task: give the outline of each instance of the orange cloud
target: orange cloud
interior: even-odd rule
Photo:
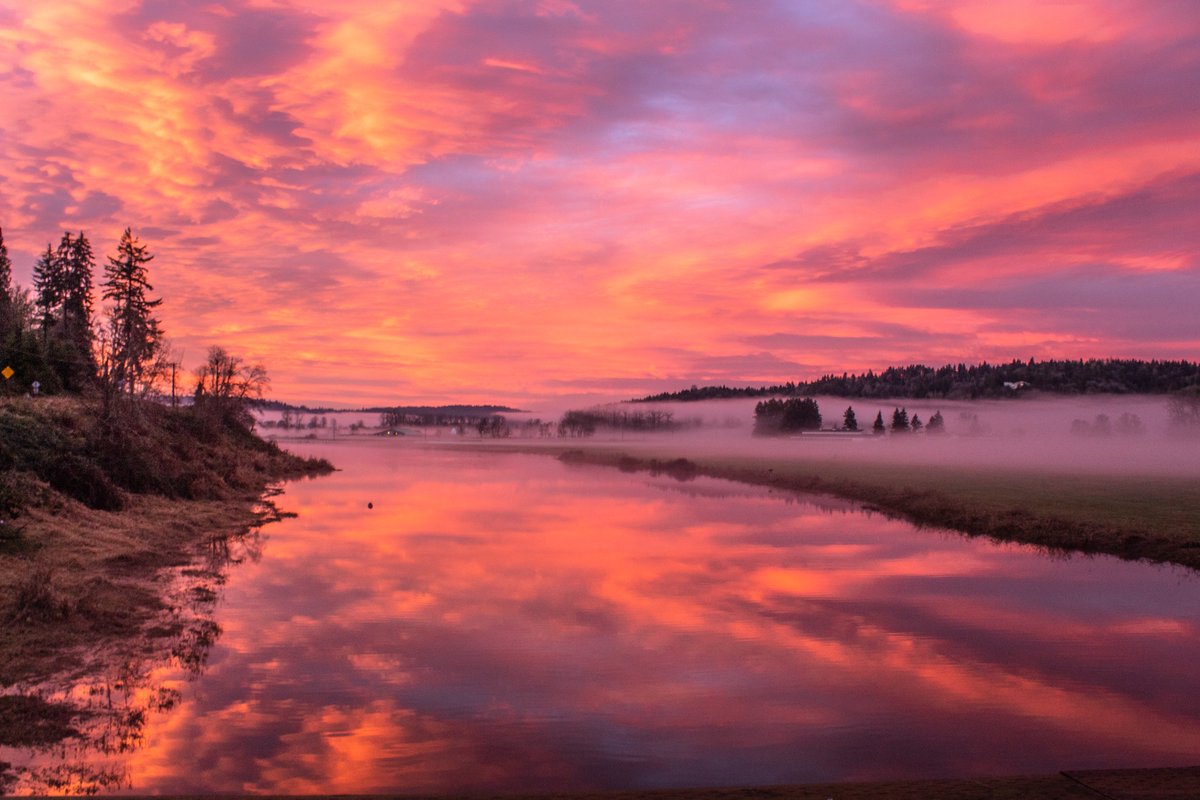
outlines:
[[[158,256],[152,279],[164,297],[163,326],[189,361],[215,341],[268,364],[276,396],[309,401],[528,401],[552,394],[636,394],[702,378],[734,383],[785,380],[897,361],[1091,355],[1178,357],[1195,351],[1195,331],[1154,314],[1155,270],[1195,283],[1200,242],[1186,234],[1200,123],[1192,105],[1194,21],[1164,8],[1102,0],[994,12],[986,3],[870,3],[844,9],[780,8],[737,14],[718,2],[625,11],[585,1],[500,5],[483,0],[410,3],[138,4],[81,0],[13,9],[0,14],[1,222],[23,284],[37,252],[65,228],[86,230],[101,253],[131,223]],[[1038,311],[906,304],[901,298],[922,287],[1011,286],[1092,269],[1122,277],[1130,319],[1105,332]],[[998,331],[1021,315],[1022,331]]]

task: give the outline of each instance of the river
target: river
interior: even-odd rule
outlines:
[[[1200,654],[1200,582],[1194,572],[1103,557],[1067,557],[911,526],[830,498],[797,496],[708,478],[690,480],[567,464],[542,456],[421,447],[366,438],[294,444],[297,453],[327,456],[343,470],[329,477],[288,484],[276,504],[297,515],[264,528],[250,558],[230,568],[210,611],[221,630],[199,666],[168,658],[152,670],[152,690],[179,699],[148,710],[136,741],[124,752],[70,754],[118,778],[108,789],[146,793],[441,793],[739,786],[864,779],[1049,773],[1062,769],[1185,765],[1200,761],[1200,693],[1194,689]]]

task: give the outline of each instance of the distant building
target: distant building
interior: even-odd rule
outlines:
[[[1009,390],[1014,391],[1019,391],[1032,388],[1032,385],[1026,381],[1017,381],[1015,382],[1004,382],[1004,387]]]

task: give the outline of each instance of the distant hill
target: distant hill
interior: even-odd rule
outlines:
[[[290,411],[308,414],[350,413],[373,413],[382,414],[386,413],[424,417],[437,416],[473,418],[485,417],[500,413],[515,413],[521,410],[499,405],[454,405],[432,406],[378,406],[349,409],[295,405],[275,400],[258,400],[251,403],[253,408],[271,411]]]
[[[759,387],[697,386],[682,390],[638,398],[633,402],[686,401],[743,397],[813,395],[849,397],[973,399],[1011,397],[1030,391],[1058,394],[1164,394],[1200,384],[1200,362],[1120,359],[1030,361],[1015,360],[1007,364],[947,365],[937,368],[921,365],[888,368],[879,373],[827,375],[813,381]]]

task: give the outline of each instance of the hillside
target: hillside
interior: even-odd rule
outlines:
[[[822,395],[855,398],[916,398],[974,399],[1012,397],[1026,391],[1073,395],[1086,394],[1168,394],[1200,383],[1200,362],[1123,359],[1062,360],[1030,361],[1015,360],[1007,364],[947,365],[936,368],[923,365],[889,367],[878,373],[827,375],[815,380],[756,387],[696,386],[687,389],[639,398],[636,402],[691,401],[740,397]]]

